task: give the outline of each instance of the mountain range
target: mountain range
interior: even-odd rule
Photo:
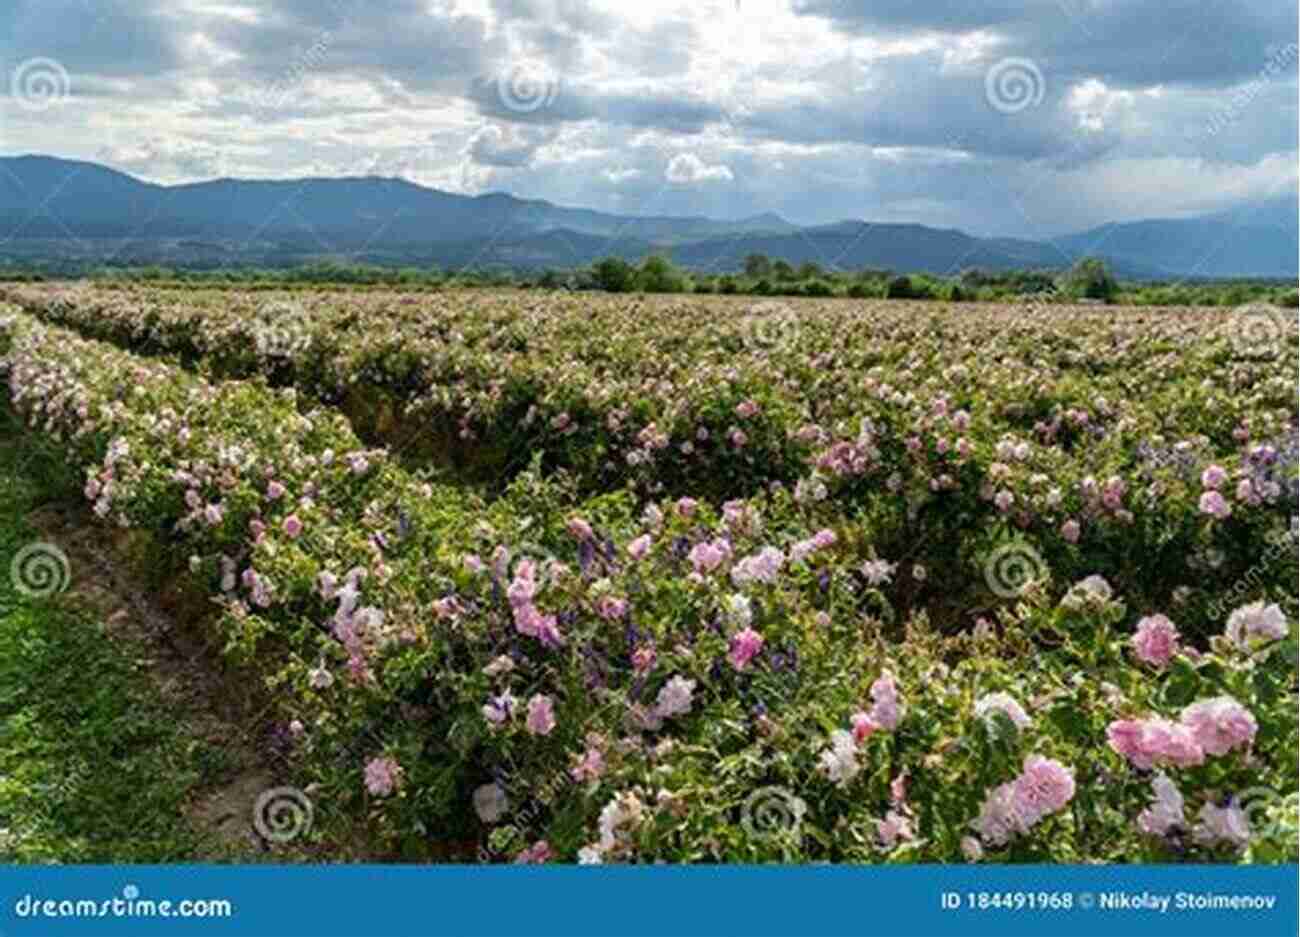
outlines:
[[[802,227],[771,213],[733,221],[698,217],[623,216],[494,193],[470,197],[425,187],[402,179],[369,177],[250,180],[226,179],[167,186],[145,182],[102,165],[35,155],[0,158],[0,264],[45,261],[64,263],[165,264],[196,267],[289,265],[324,260],[395,265],[435,264],[446,267],[574,268],[611,254],[634,260],[657,251],[692,269],[733,271],[752,253],[835,269],[881,268],[911,272],[954,273],[962,269],[1060,268],[1085,255],[1105,257],[1119,276],[1136,279],[1298,276],[1297,204],[1294,197],[1250,205],[1235,213],[1110,224],[1051,240],[974,237],[960,231],[919,225],[857,221]]]

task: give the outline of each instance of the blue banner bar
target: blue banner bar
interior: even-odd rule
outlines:
[[[3,937],[229,935],[268,937],[478,937],[590,937],[736,934],[748,937],[837,937],[841,935],[1069,936],[1073,935],[1209,937],[1298,934],[1297,866],[915,866],[879,867],[500,867],[333,866],[325,867],[222,866],[0,867],[0,933]]]

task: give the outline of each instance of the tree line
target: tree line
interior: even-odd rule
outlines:
[[[1008,301],[1032,296],[1044,301],[1089,301],[1149,305],[1235,306],[1260,301],[1296,308],[1297,292],[1293,282],[1270,280],[1119,282],[1101,258],[1082,258],[1067,270],[985,270],[972,267],[950,277],[869,267],[853,271],[829,269],[810,261],[796,266],[780,258],[750,253],[736,272],[713,272],[681,268],[663,255],[651,255],[636,263],[612,255],[581,269],[521,271],[499,266],[449,272],[433,267],[395,267],[327,262],[283,268],[236,268],[204,270],[158,266],[93,269],[79,274],[98,283],[123,286],[138,283],[185,288],[230,287],[248,289],[369,289],[439,290],[465,288],[512,288],[629,293],[684,293],[767,296],[934,300],[953,302]],[[0,268],[0,281],[68,279],[69,272],[29,267]]]

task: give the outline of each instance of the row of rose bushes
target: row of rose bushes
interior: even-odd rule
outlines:
[[[278,705],[282,739],[321,818],[365,815],[383,848],[416,856],[449,841],[520,861],[792,861],[1281,859],[1295,851],[1297,732],[1295,600],[1246,604],[1207,646],[1180,632],[1177,609],[1128,608],[1104,579],[1033,583],[1016,601],[961,635],[943,636],[920,614],[902,620],[887,587],[927,579],[926,556],[906,561],[880,552],[867,523],[827,501],[778,491],[720,505],[684,498],[639,504],[627,491],[584,501],[574,484],[526,471],[491,505],[417,478],[360,442],[337,412],[300,409],[293,393],[247,382],[215,383],[17,315],[0,322],[0,360],[10,405],[41,444],[84,472],[86,498],[103,521],[164,543],[192,584],[219,600],[218,629],[230,654],[260,674]]]
[[[1204,637],[1222,625],[1222,596],[1250,576],[1264,590],[1287,588],[1287,569],[1266,558],[1300,511],[1298,492],[1294,318],[1269,320],[1283,331],[1245,348],[1229,330],[1249,327],[1220,310],[952,309],[893,303],[750,304],[727,300],[463,294],[450,296],[202,294],[27,286],[11,288],[34,314],[144,354],[170,354],[216,378],[258,376],[296,388],[305,400],[342,402],[365,439],[460,467],[463,476],[508,480],[539,453],[545,469],[568,469],[585,492],[633,490],[643,497],[687,492],[717,500],[783,487],[804,503],[827,500],[864,527],[884,552],[901,560],[926,556],[935,574],[925,583],[892,586],[891,601],[905,611],[928,608],[944,622],[980,599],[984,560],[1010,538],[1032,572],[1067,581],[1098,571],[1145,606],[1176,605],[1190,632]]]
[[[898,423],[900,434],[927,418],[936,400],[970,415],[967,443],[981,456],[1009,434],[1031,449],[1060,448],[1099,478],[1109,473],[1104,443],[1116,440],[1199,443],[1214,457],[1234,456],[1242,442],[1269,443],[1293,429],[1294,320],[1279,317],[1271,344],[1243,348],[1232,330],[1250,327],[1219,310],[1101,311],[1087,307],[948,309],[901,303],[752,303],[729,300],[482,294],[420,297],[399,294],[268,296],[260,294],[98,290],[92,287],[16,286],[7,292],[34,314],[143,354],[172,354],[224,377],[268,376],[326,401],[385,395],[400,414],[452,432],[465,450],[540,451],[584,477],[639,481],[672,489],[676,480],[745,487],[720,494],[749,494],[755,481],[794,482],[813,453],[857,434],[862,416]]]

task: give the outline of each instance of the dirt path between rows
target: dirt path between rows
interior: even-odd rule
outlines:
[[[196,793],[184,818],[210,846],[211,854],[193,856],[191,860],[285,858],[283,847],[272,847],[256,832],[252,822],[254,803],[261,792],[276,785],[277,763],[266,741],[266,717],[258,712],[249,692],[225,672],[219,653],[196,636],[193,622],[181,621],[167,605],[167,590],[152,595],[130,581],[116,560],[117,544],[114,531],[94,521],[85,508],[49,503],[28,515],[28,523],[67,554],[71,573],[67,595],[83,603],[105,623],[108,635],[147,657],[140,672],[153,682],[170,710],[191,735],[221,749],[231,765],[217,785]]]

